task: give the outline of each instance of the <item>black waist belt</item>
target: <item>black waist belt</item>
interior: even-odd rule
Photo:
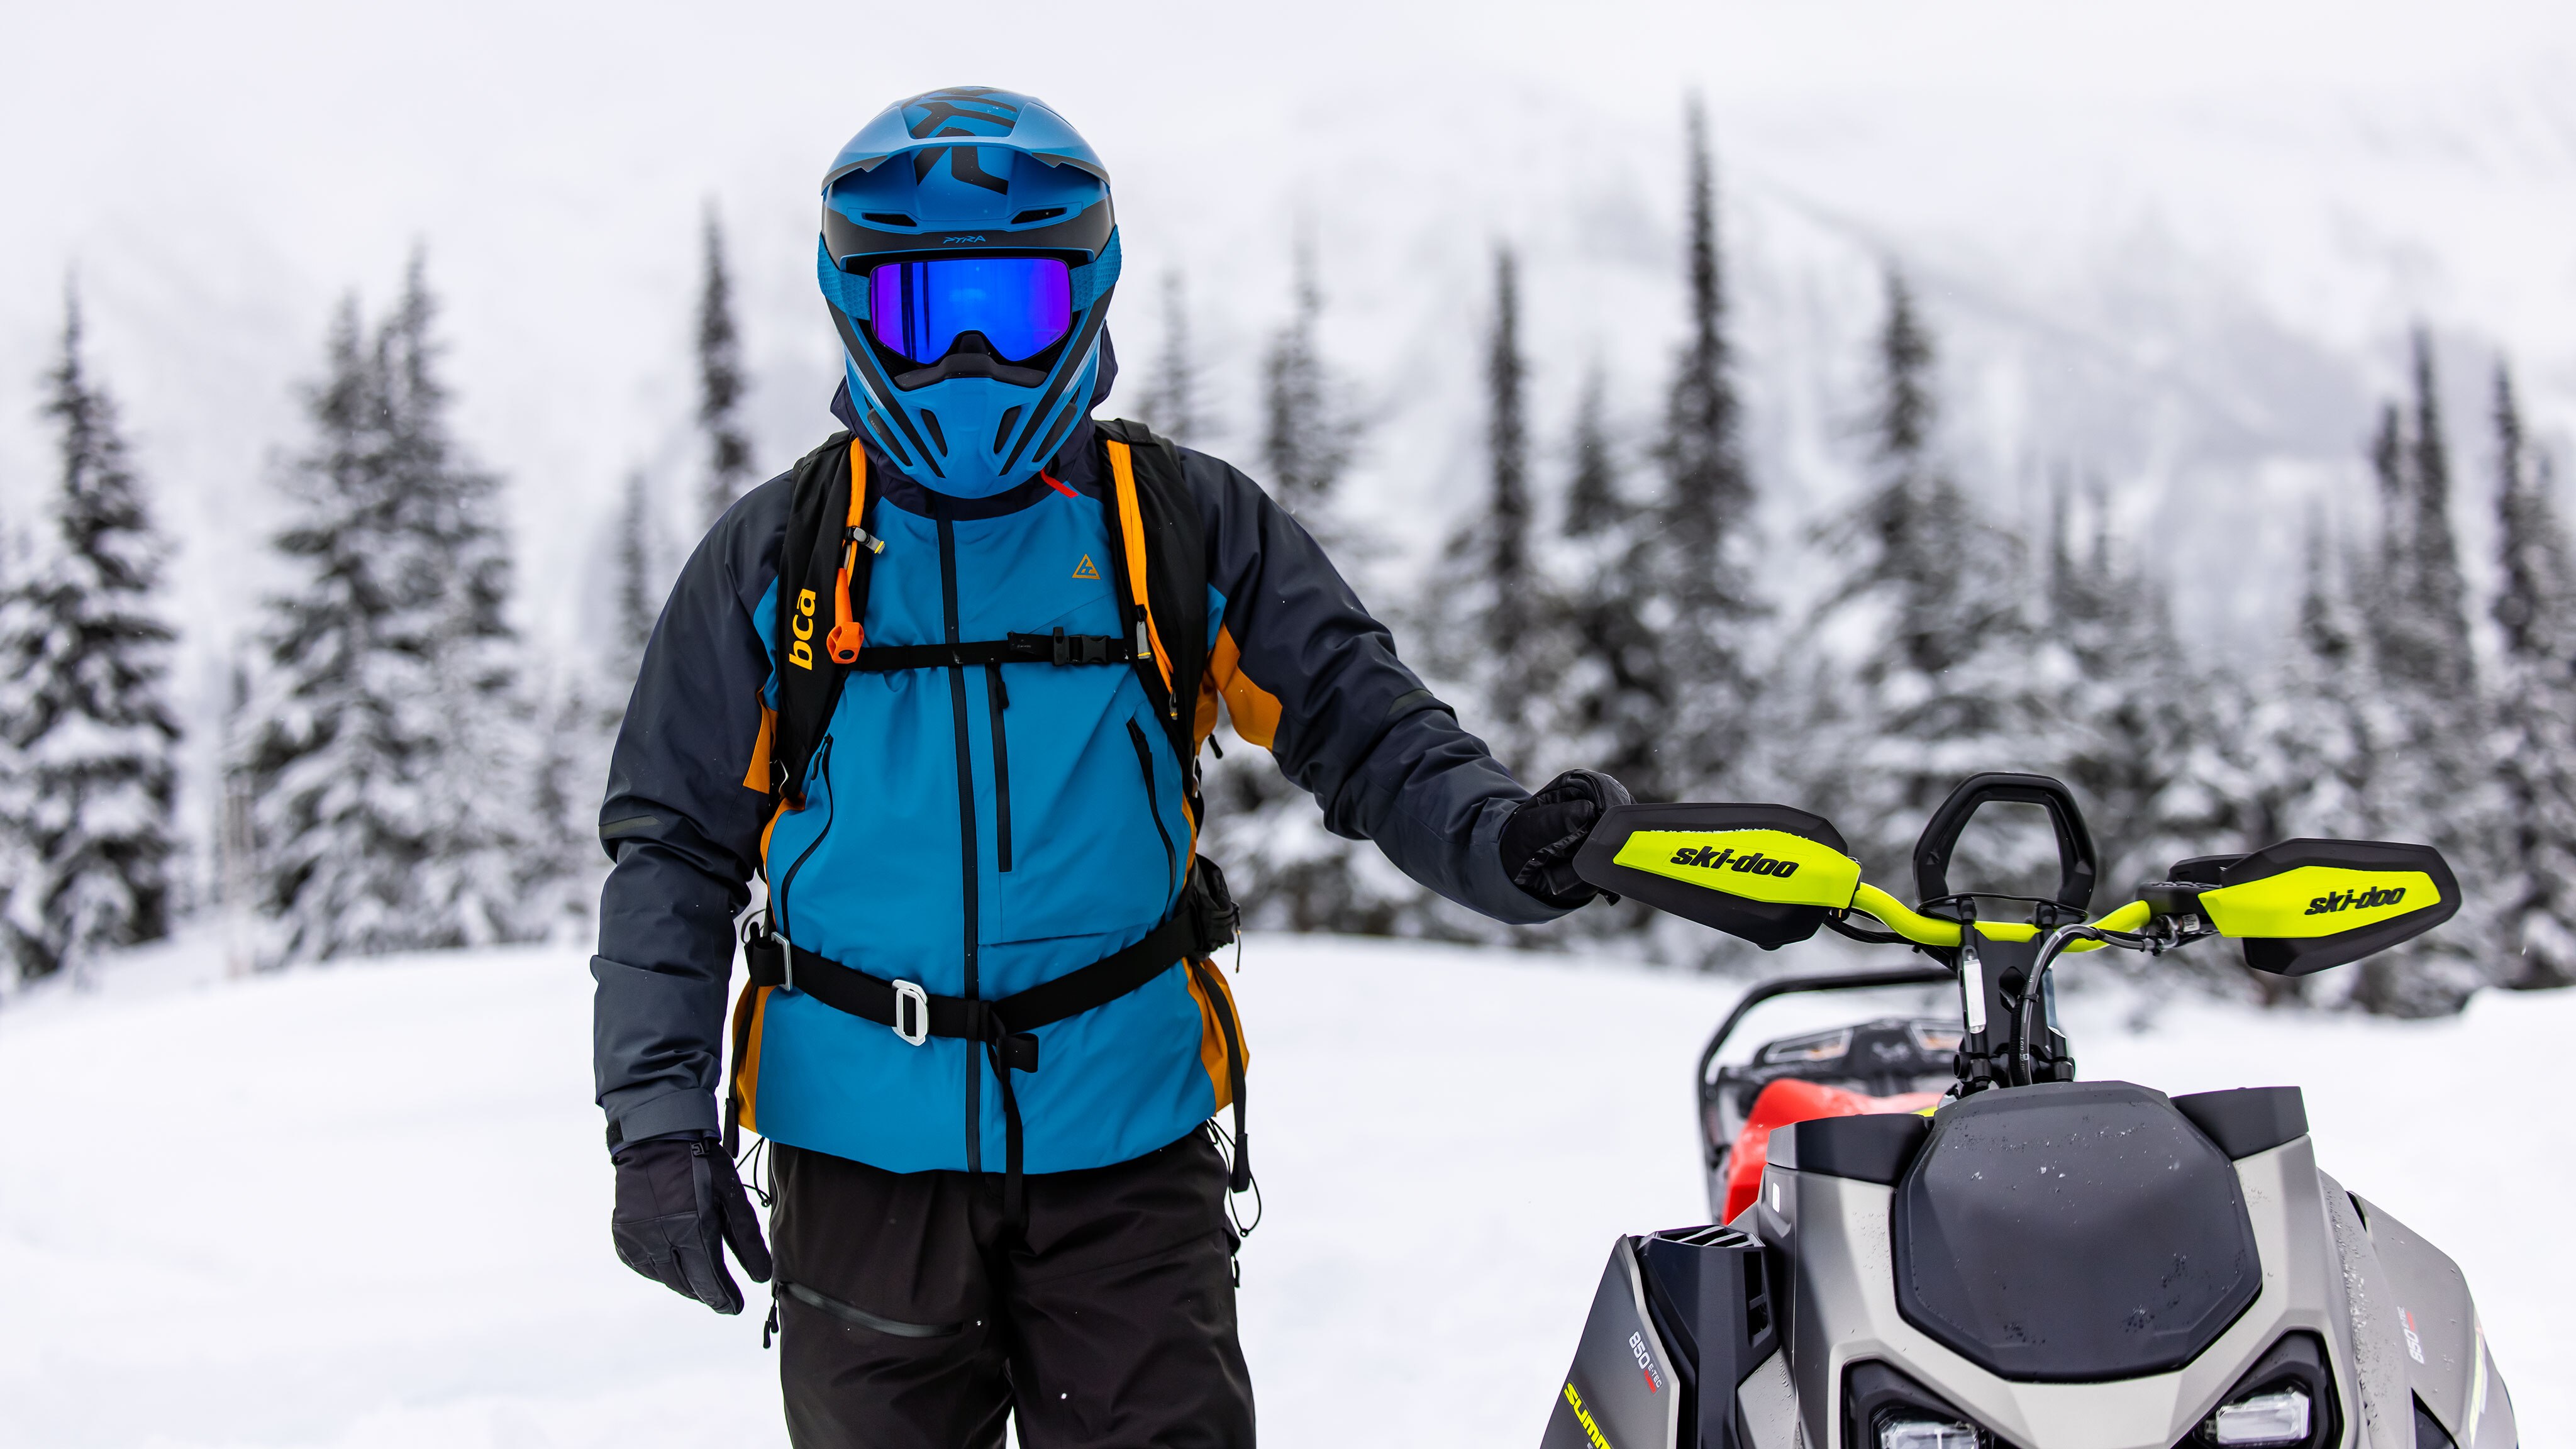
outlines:
[[[1060,666],[1130,664],[1136,659],[1130,641],[1114,636],[1072,635],[1057,627],[1051,634],[1011,633],[1004,640],[915,645],[863,645],[852,668],[864,672],[893,672],[913,669],[1017,663],[1042,663]]]
[[[1234,938],[1234,909],[1220,873],[1204,858],[1197,860],[1174,911],[1136,943],[1083,967],[1000,1000],[931,995],[916,983],[878,978],[786,941],[757,920],[743,943],[751,985],[795,989],[836,1010],[886,1026],[907,1043],[919,1046],[934,1036],[982,1043],[999,1083],[1006,1131],[1005,1219],[1014,1232],[1024,1225],[1023,1134],[1011,1073],[1039,1069],[1037,1030],[1122,998],[1178,965],[1198,976],[1212,971],[1203,959]],[[1200,984],[1226,1041],[1237,1141],[1232,1187],[1239,1192],[1249,1186],[1248,1143],[1245,1137],[1243,1063],[1239,1026],[1221,984],[1202,979]]]

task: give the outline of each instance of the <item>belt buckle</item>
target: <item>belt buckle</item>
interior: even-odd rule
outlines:
[[[930,1012],[928,995],[922,986],[911,981],[897,980],[890,982],[896,997],[891,1028],[898,1037],[913,1046],[924,1045],[930,1033]],[[905,1030],[907,1002],[911,1008],[914,1030]]]

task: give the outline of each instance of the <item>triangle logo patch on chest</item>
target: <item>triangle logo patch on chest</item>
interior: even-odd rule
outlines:
[[[1075,579],[1098,580],[1101,576],[1091,557],[1085,553],[1071,576]]]

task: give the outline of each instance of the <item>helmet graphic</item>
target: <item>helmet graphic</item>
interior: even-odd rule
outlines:
[[[951,496],[981,498],[1033,478],[1090,407],[1103,349],[1103,320],[1121,263],[1107,176],[1091,147],[1062,118],[1033,97],[983,86],[928,91],[887,108],[844,146],[824,178],[818,277],[845,347],[849,394],[869,438],[915,480]]]

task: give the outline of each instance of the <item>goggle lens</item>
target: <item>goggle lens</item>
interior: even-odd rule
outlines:
[[[961,333],[977,331],[1001,358],[1016,362],[1033,356],[1067,334],[1071,319],[1069,267],[1062,259],[1027,257],[963,257],[878,265],[870,273],[870,329],[878,342],[916,363],[930,365],[946,355]]]

